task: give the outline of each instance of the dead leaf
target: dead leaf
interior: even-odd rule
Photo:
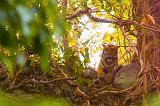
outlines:
[[[148,26],[152,26],[155,25],[155,21],[154,17],[149,14],[145,14],[143,19],[142,20],[139,25],[144,26],[144,25]]]

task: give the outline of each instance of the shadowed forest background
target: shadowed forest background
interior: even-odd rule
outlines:
[[[0,90],[0,106],[55,106],[68,106],[70,105],[95,106],[159,106],[160,74],[160,4],[160,0],[1,0],[0,7]]]

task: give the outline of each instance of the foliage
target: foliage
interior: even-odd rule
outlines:
[[[71,59],[77,62],[75,65],[71,63],[74,70],[80,71],[90,63],[90,58],[89,54],[91,55],[97,52],[97,50],[101,50],[101,45],[99,45],[97,49],[92,49],[94,45],[98,45],[95,43],[102,43],[98,41],[93,42],[94,37],[83,42],[80,41],[82,37],[81,37],[83,30],[89,30],[91,29],[86,27],[89,21],[84,22],[82,17],[78,17],[77,19],[66,21],[62,20],[64,19],[61,10],[62,10],[61,1],[51,0],[39,0],[41,1],[33,0],[26,0],[22,1],[18,0],[13,0],[9,1],[7,0],[3,0],[0,6],[0,11],[1,15],[0,20],[0,42],[1,48],[0,59],[5,63],[8,68],[8,72],[12,73],[13,69],[13,63],[23,66],[26,58],[25,50],[28,50],[25,48],[32,48],[33,53],[40,55],[40,61],[41,67],[45,72],[48,68],[49,64],[50,52],[52,56],[57,58],[59,62],[63,63],[67,58]],[[121,19],[128,19],[131,15],[130,9],[131,1],[119,0],[112,0],[114,1],[107,0],[101,1],[103,0],[69,0],[68,2],[67,11],[66,15],[76,12],[78,10],[86,8],[91,6],[96,9],[100,11],[105,11],[105,15],[103,12],[95,12],[95,16],[100,16],[104,18],[115,18],[117,17]],[[111,35],[114,35],[114,40],[108,40],[111,34],[107,33],[105,34],[97,32],[97,34],[103,42],[116,42],[120,40],[123,35],[119,35],[120,31],[116,31]],[[63,40],[63,36],[65,32],[68,37],[69,46],[72,48],[67,51],[64,51]],[[101,25],[98,23],[92,23],[92,27],[96,29]],[[74,54],[78,56],[77,58],[73,58]],[[80,57],[83,57],[84,59],[79,60]],[[121,39],[120,42],[124,42]],[[116,27],[112,25],[111,27]]]
[[[44,70],[46,70],[49,64],[48,62],[49,58],[49,50],[51,49],[50,45],[52,41],[52,37],[54,33],[58,33],[59,35],[57,36],[61,36],[63,32],[63,27],[62,23],[56,23],[62,21],[58,12],[59,10],[57,5],[57,1],[53,0],[43,0],[39,1],[33,0],[23,0],[25,1],[13,0],[10,1],[6,0],[2,0],[0,6],[0,15],[1,13],[0,22],[0,43],[1,49],[5,50],[6,51],[2,51],[0,55],[0,59],[7,65],[11,72],[12,68],[12,64],[15,61],[25,60],[25,53],[21,54],[22,50],[19,50],[19,47],[25,48],[29,48],[32,47],[32,51],[40,56],[41,56],[41,65]],[[5,56],[4,57],[3,52],[7,51],[9,55],[10,58],[7,57],[9,56]]]

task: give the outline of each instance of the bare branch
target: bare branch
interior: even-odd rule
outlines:
[[[77,84],[70,80],[68,80],[66,81],[68,85],[69,85],[73,88],[75,93],[85,99],[87,104],[86,105],[86,106],[90,106],[89,96],[87,95],[82,91],[80,89],[77,85]],[[62,70],[58,64],[56,64],[59,71],[60,71],[64,78],[68,78],[67,74]],[[76,85],[76,86],[75,87],[75,85]]]
[[[80,16],[83,15],[87,13],[88,9],[84,9],[86,10],[80,10],[77,12],[69,16],[66,16],[65,20],[70,20]]]
[[[92,15],[90,14],[92,13],[88,13],[87,16],[92,20],[96,22],[107,23],[111,23],[119,25],[119,21],[118,20],[110,19],[103,19],[95,17]]]
[[[139,55],[138,52],[137,48],[134,46],[133,47],[134,43],[133,45],[132,43],[128,37],[128,36],[125,32],[125,31],[121,26],[120,29],[122,33],[127,40],[130,45],[131,45],[135,52],[137,56]]]
[[[91,8],[87,8],[84,10],[80,10],[77,12],[71,15],[66,17],[66,20],[70,20],[74,18],[78,17],[82,15],[86,15],[92,20],[96,22],[107,23],[111,23],[118,24],[119,20],[109,19],[103,19],[95,17],[90,13],[94,12]]]
[[[41,84],[46,84],[53,83],[57,81],[65,81],[70,80],[74,80],[77,78],[72,77],[69,77],[65,78],[59,78],[47,81],[40,81],[33,79],[29,80],[25,79],[17,85],[9,87],[7,90],[9,91],[15,89],[19,88],[25,85],[30,83]]]
[[[154,32],[160,32],[160,30],[157,28],[148,26],[144,26],[137,24],[139,23],[131,20],[124,20],[117,18],[117,20],[113,19],[104,19],[93,16],[92,13],[96,11],[94,10],[91,9],[91,8],[87,8],[83,10],[80,10],[77,12],[69,16],[66,16],[65,20],[71,20],[78,17],[83,15],[87,15],[89,18],[90,19],[95,22],[106,23],[110,23],[115,24],[121,27],[127,25],[134,25],[142,27],[142,28],[150,30]]]
[[[148,26],[143,26],[145,25],[141,26],[142,28],[150,30],[154,32],[160,32],[160,29],[154,27]]]
[[[59,78],[48,81],[38,81],[34,79],[31,80],[32,83],[41,84],[45,84],[52,83],[58,81],[62,81],[71,80],[75,80],[77,78],[72,77],[69,77],[65,78]]]

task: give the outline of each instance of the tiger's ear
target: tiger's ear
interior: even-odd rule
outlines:
[[[106,45],[106,43],[103,43],[102,46],[105,47]]]

